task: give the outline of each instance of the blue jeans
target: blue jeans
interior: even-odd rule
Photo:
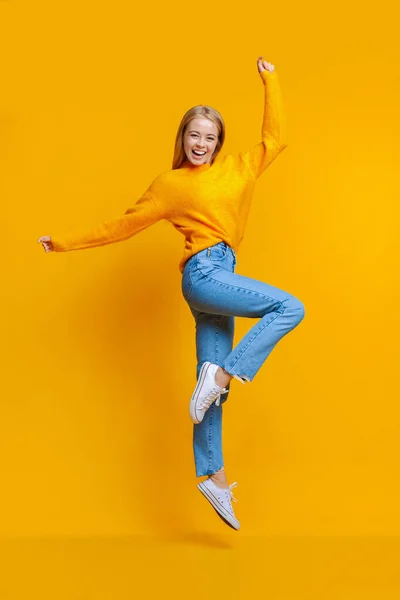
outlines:
[[[195,254],[186,262],[182,276],[182,292],[195,320],[196,330],[197,380],[202,364],[206,361],[219,365],[230,374],[246,383],[251,382],[279,340],[298,325],[304,316],[304,307],[301,301],[288,293],[261,281],[235,274],[236,255],[233,249],[224,242],[220,242]],[[213,403],[205,414],[201,423],[194,424],[193,445],[196,473],[197,477],[213,474],[224,465],[222,449],[222,419],[223,405],[229,394],[231,381],[226,387],[228,391],[221,395],[221,405],[217,406]],[[233,349],[234,323],[234,316],[258,318],[257,322]]]

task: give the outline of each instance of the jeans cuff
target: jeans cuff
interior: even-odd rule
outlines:
[[[246,376],[245,375],[241,376],[234,374],[233,373],[233,377],[234,377],[238,380],[243,384],[250,382],[250,379]]]

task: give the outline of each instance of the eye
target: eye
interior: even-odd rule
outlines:
[[[215,138],[211,137],[206,138],[209,139],[207,140],[211,142],[215,141]],[[190,137],[198,137],[198,135],[194,133],[190,134]]]

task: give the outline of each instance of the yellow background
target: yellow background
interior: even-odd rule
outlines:
[[[250,557],[243,545],[253,539],[258,562],[264,547],[266,564],[277,554],[267,539],[383,539],[400,535],[399,437],[399,134],[399,49],[395,4],[384,1],[370,11],[361,1],[324,6],[317,2],[267,4],[253,0],[233,9],[230,2],[147,4],[37,0],[33,2],[0,2],[1,93],[0,98],[0,188],[2,212],[1,371],[0,457],[1,463],[0,535],[5,539],[91,539],[180,540],[182,550],[194,546],[211,557],[193,558],[200,578]],[[234,380],[224,412],[224,452],[228,478],[239,482],[234,507],[242,526],[240,533],[229,530],[197,492],[188,404],[196,380],[194,320],[181,294],[179,265],[184,239],[164,221],[125,242],[82,251],[46,254],[36,240],[41,236],[80,230],[124,213],[159,173],[170,168],[176,131],[183,113],[195,104],[210,104],[222,113],[227,127],[224,154],[245,149],[260,140],[264,88],[255,66],[259,54],[276,66],[287,111],[289,145],[257,183],[245,237],[239,250],[237,272],[275,285],[303,300],[306,318],[275,349],[252,383],[244,387]],[[275,598],[359,598],[355,589],[335,596],[332,585],[321,583],[321,596],[313,577],[304,577],[304,587],[290,592],[289,575],[301,554],[290,548],[287,571],[279,561],[275,570],[289,588],[274,587]],[[385,600],[390,597],[390,558],[374,585],[386,585]],[[255,321],[236,319],[236,343]],[[130,586],[119,576],[119,599]],[[243,552],[223,559],[225,548]],[[372,583],[360,598],[374,597]]]

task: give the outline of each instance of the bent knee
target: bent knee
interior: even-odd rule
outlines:
[[[295,311],[296,319],[296,324],[300,323],[303,319],[305,315],[305,309],[304,305],[300,300],[296,299],[296,301],[293,307]]]
[[[304,318],[305,313],[305,309],[304,305],[300,300],[296,298],[295,306],[296,310],[300,313],[302,318]]]
[[[303,319],[305,315],[305,309],[304,305],[300,300],[293,296],[292,296],[283,302],[285,310],[289,310],[293,316],[293,320],[296,324],[300,323]]]

